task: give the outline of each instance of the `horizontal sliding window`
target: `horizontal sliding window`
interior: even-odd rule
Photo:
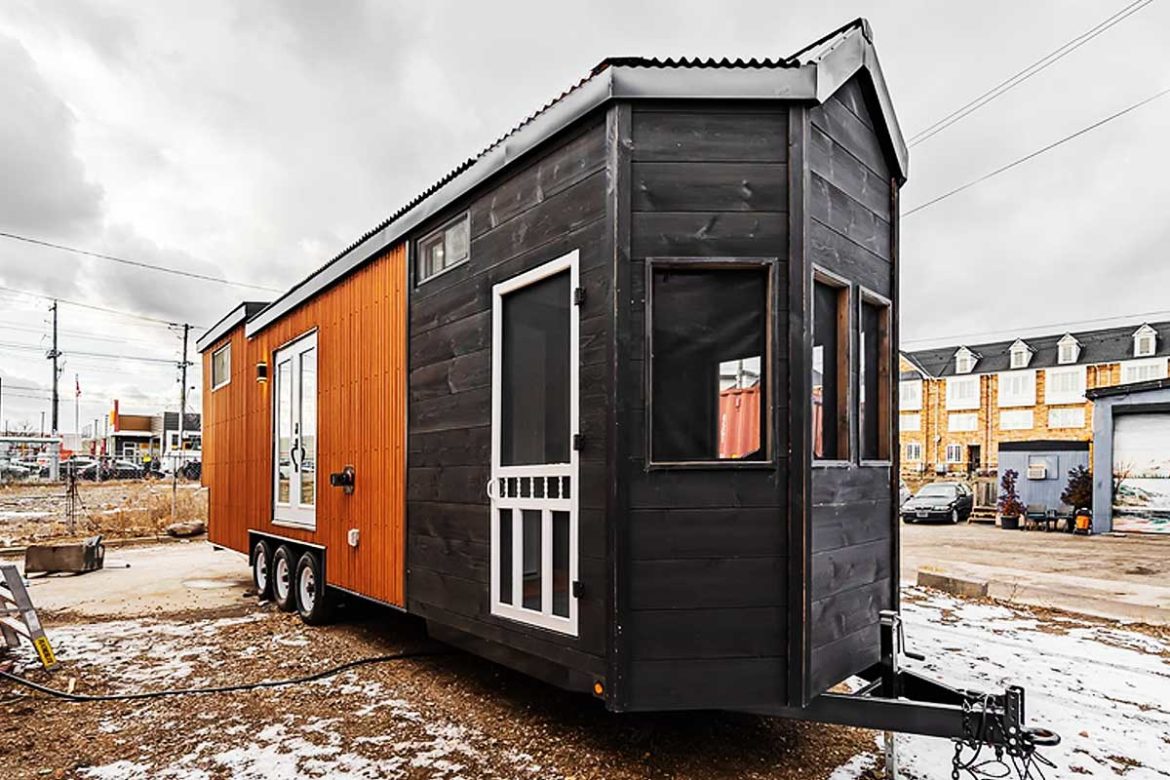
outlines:
[[[467,260],[469,256],[470,241],[469,236],[469,217],[465,213],[418,241],[418,257],[417,278],[420,283],[442,272]]]
[[[767,352],[769,268],[757,264],[702,268],[700,263],[681,265],[653,264],[651,274],[651,459],[657,463],[767,460],[768,381]]]

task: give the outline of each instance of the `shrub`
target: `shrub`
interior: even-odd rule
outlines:
[[[998,501],[998,510],[1003,517],[1021,517],[1025,512],[1025,508],[1021,501],[1016,486],[1019,472],[1008,468],[1004,473],[1001,479],[1001,491]]]
[[[1093,495],[1092,472],[1086,467],[1081,464],[1068,471],[1068,482],[1061,496],[1061,501],[1074,509],[1091,508]]]

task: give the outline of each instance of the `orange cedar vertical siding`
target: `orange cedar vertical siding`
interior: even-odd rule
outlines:
[[[204,483],[209,489],[209,537],[214,543],[246,553],[250,529],[326,546],[326,577],[331,584],[398,606],[404,606],[407,351],[407,290],[405,245],[399,245],[248,340],[242,326],[204,352]],[[256,364],[262,360],[272,367],[272,356],[279,347],[316,328],[318,336],[318,412],[317,531],[311,532],[272,524],[272,383],[256,382]],[[231,340],[231,383],[213,392],[210,386],[212,352]],[[356,488],[352,496],[329,486],[329,475],[347,465],[356,467]],[[349,547],[346,534],[352,527],[361,531],[358,548]]]

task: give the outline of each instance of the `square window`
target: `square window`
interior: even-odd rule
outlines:
[[[769,418],[767,352],[769,268],[758,265],[699,269],[693,264],[686,266],[660,264],[651,266],[651,455],[654,462],[764,461],[768,458],[767,422]]]
[[[980,379],[976,376],[969,377],[951,377],[946,380],[946,409],[951,410],[978,409],[980,405]]]
[[[849,362],[848,334],[849,310],[849,287],[819,277],[814,281],[813,298],[813,342],[811,388],[813,458],[820,460],[849,460],[849,423],[848,408]]]
[[[467,260],[469,256],[469,219],[466,212],[459,217],[418,241],[417,279],[419,284]]]
[[[1065,368],[1050,368],[1045,371],[1045,403],[1052,404],[1077,403],[1085,400],[1084,396],[1086,388],[1086,366],[1072,366]]]
[[[1036,376],[1035,371],[1012,371],[1000,373],[998,377],[998,407],[1034,406],[1036,402],[1035,383]]]
[[[231,342],[212,352],[211,365],[211,389],[215,390],[230,383],[231,373]]]

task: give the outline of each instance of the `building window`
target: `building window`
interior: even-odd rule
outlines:
[[[1156,344],[1157,334],[1155,330],[1148,325],[1144,325],[1134,333],[1134,357],[1137,358],[1153,356],[1156,350]]]
[[[904,432],[917,432],[921,430],[921,422],[919,413],[913,413],[909,414],[900,414],[900,430]]]
[[[963,456],[963,449],[961,444],[948,444],[946,448],[946,461],[949,463],[961,463]]]
[[[1010,367],[1013,369],[1019,369],[1026,368],[1030,361],[1032,355],[1032,351],[1026,344],[1021,341],[1017,341],[1010,349]]]
[[[951,410],[976,409],[980,407],[980,385],[978,377],[952,377],[947,379],[946,386],[946,409]]]
[[[899,386],[899,409],[906,411],[918,411],[922,409],[923,386],[922,380],[902,380]]]
[[[961,347],[955,354],[955,372],[958,374],[969,374],[974,370],[976,359],[975,354],[965,347]]]
[[[858,419],[861,456],[863,460],[890,460],[890,419],[889,412],[890,390],[890,376],[889,303],[862,290],[859,312],[859,364]]]
[[[905,446],[905,460],[912,462],[917,462],[922,460],[922,445],[918,442],[908,442]]]
[[[1076,363],[1079,357],[1080,345],[1078,341],[1070,335],[1065,335],[1058,344],[1058,363],[1064,365]]]
[[[840,282],[818,275],[813,285],[813,345],[811,386],[813,457],[819,460],[846,460],[850,457],[849,444],[848,390],[849,384],[849,288]]]
[[[1051,429],[1068,428],[1083,428],[1085,425],[1085,410],[1083,406],[1081,407],[1057,408],[1050,409],[1048,413],[1048,427]]]
[[[767,366],[769,268],[758,264],[697,270],[693,264],[686,267],[661,265],[652,267],[651,312],[651,410],[652,422],[651,453],[653,462],[763,461],[769,457],[767,430],[769,388]]]
[[[1045,371],[1045,402],[1049,404],[1058,404],[1077,403],[1085,400],[1086,380],[1086,366],[1072,366],[1064,368],[1050,368]]]
[[[998,407],[1034,406],[1036,401],[1035,384],[1035,371],[1015,371],[1000,373],[998,377]]]
[[[1027,430],[1034,427],[1034,417],[1033,410],[1029,409],[1014,409],[1000,412],[1000,430]]]
[[[948,415],[948,430],[954,432],[966,432],[978,430],[978,415],[974,413],[953,413]]]
[[[230,383],[231,375],[231,344],[228,343],[213,352],[211,359],[211,389],[216,390]]]
[[[418,241],[418,261],[417,272],[418,282],[421,283],[467,260],[469,256],[469,215],[465,213]]]
[[[1167,358],[1156,358],[1151,360],[1129,361],[1122,364],[1122,383],[1124,384],[1163,379],[1167,377]]]

